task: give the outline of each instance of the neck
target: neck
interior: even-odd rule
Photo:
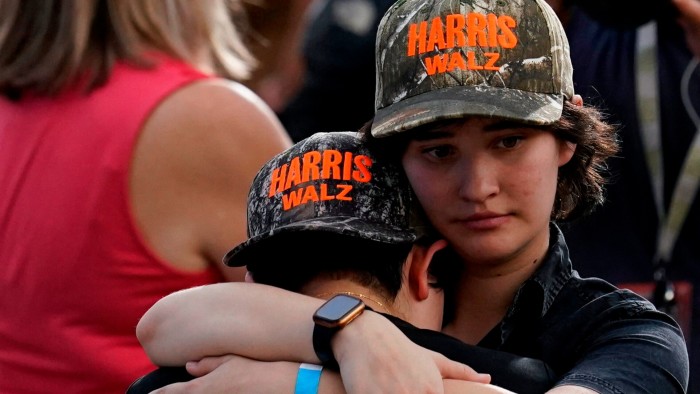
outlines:
[[[456,337],[465,342],[472,344],[477,344],[496,324],[502,320],[511,304],[517,290],[524,280],[518,275],[512,275],[488,278],[482,277],[471,277],[465,274],[460,279],[456,296],[457,302],[454,319],[444,330],[448,334]]]
[[[306,295],[312,296],[317,298],[328,299],[338,294],[346,294],[361,299],[364,303],[375,311],[389,314],[396,315],[396,311],[393,302],[388,300],[376,291],[349,280],[341,279],[314,279],[303,286],[300,292]]]
[[[507,262],[471,264],[461,275],[456,296],[458,301],[454,320],[443,330],[447,333],[471,344],[477,344],[494,327],[501,321],[512,304],[515,294],[523,283],[530,278],[541,264],[547,253],[549,242],[548,236],[540,246],[531,249],[537,253],[523,253],[516,258],[510,258]]]

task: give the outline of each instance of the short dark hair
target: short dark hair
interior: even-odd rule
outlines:
[[[616,126],[605,121],[603,113],[593,106],[577,106],[566,100],[561,118],[557,122],[546,128],[560,139],[577,144],[576,150],[571,160],[559,170],[556,196],[551,218],[555,220],[574,220],[591,212],[604,202],[604,186],[609,175],[606,161],[617,153],[619,148]],[[371,121],[366,123],[360,130],[367,145],[373,153],[388,160],[400,160],[409,142],[418,134],[434,128],[438,125],[450,124],[462,122],[463,118],[435,122],[385,138],[376,138],[371,135]]]
[[[297,292],[313,278],[324,277],[331,279],[348,279],[377,291],[388,299],[394,299],[402,284],[402,269],[413,243],[389,244],[321,231],[301,231],[296,233],[280,234],[258,257],[258,262],[251,274],[256,282],[274,286]],[[259,263],[265,260],[265,264]]]
[[[255,282],[269,285],[297,292],[313,278],[346,279],[368,287],[390,300],[394,300],[403,284],[403,268],[413,243],[404,243],[390,244],[319,231],[300,231],[300,232],[281,235],[256,256],[258,262],[251,274]],[[435,257],[428,270],[436,278],[433,287],[444,289],[454,286],[455,271],[461,267],[454,259]],[[417,243],[428,244],[435,240],[426,237],[418,239]],[[266,264],[258,264],[264,260]]]

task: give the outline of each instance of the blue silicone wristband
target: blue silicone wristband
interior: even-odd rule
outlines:
[[[294,394],[317,394],[322,370],[323,366],[312,364],[302,363],[299,368],[296,381]]]

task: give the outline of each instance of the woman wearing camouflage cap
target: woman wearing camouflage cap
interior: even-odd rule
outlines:
[[[555,369],[558,381],[549,393],[685,393],[689,375],[687,350],[678,324],[642,297],[595,278],[581,279],[571,266],[565,241],[554,221],[574,218],[602,202],[604,160],[616,152],[615,132],[594,109],[583,107],[582,99],[574,94],[568,44],[559,20],[543,0],[504,1],[400,0],[385,16],[377,38],[377,113],[368,131],[368,143],[400,160],[431,225],[448,241],[464,267],[459,279],[454,318],[443,330],[468,343],[543,359]],[[386,334],[386,324],[370,313],[362,315],[337,333],[332,345],[347,390],[354,392],[440,392],[439,377],[455,372],[401,338]],[[232,291],[231,301],[260,303],[240,292]],[[314,361],[310,342],[297,350]],[[266,339],[246,336],[245,340],[262,341]],[[278,345],[298,346],[279,339]]]
[[[594,278],[581,279],[572,268],[565,241],[554,221],[575,219],[603,202],[604,160],[616,152],[615,129],[601,121],[597,110],[583,106],[582,98],[574,94],[568,43],[560,22],[545,1],[518,2],[475,1],[464,7],[453,1],[435,1],[430,6],[408,1],[397,5],[385,15],[377,43],[377,113],[367,134],[370,142],[385,150],[396,152],[431,224],[449,243],[465,265],[456,299],[455,318],[443,331],[466,342],[531,356],[538,355],[553,366],[560,378],[552,392],[650,392],[685,392],[688,379],[688,357],[678,324],[640,296]]]

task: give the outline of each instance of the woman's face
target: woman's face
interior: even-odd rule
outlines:
[[[547,249],[549,240],[549,222],[556,191],[558,168],[571,160],[575,146],[561,141],[548,131],[512,122],[475,117],[424,132],[409,143],[402,159],[404,168],[420,202],[433,225],[443,235],[470,266],[477,264],[504,267],[512,262],[531,263],[543,256]]]

